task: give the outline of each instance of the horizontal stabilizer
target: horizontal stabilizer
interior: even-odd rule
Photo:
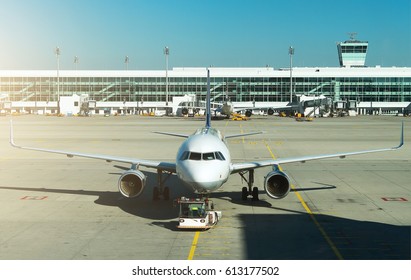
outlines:
[[[240,137],[252,135],[260,134],[264,133],[261,131],[259,132],[251,132],[249,133],[235,134],[225,136],[226,139],[231,138]]]
[[[167,132],[153,131],[153,133],[172,136],[178,137],[187,138],[190,136],[185,134],[171,133]]]

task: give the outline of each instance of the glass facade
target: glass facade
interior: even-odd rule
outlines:
[[[292,80],[294,94],[317,95],[322,94],[331,98],[335,101],[346,100],[384,102],[411,102],[411,75],[401,75],[393,78],[391,74],[386,77],[369,77],[369,75],[352,77],[330,76],[323,76],[319,74],[315,77],[305,76],[294,71],[297,75]],[[119,76],[95,75],[77,77],[60,75],[59,88],[59,96],[66,96],[87,94],[90,100],[112,102],[133,102],[137,101],[166,102],[166,78],[160,75],[147,77],[140,76],[126,77]],[[285,74],[290,71],[269,71],[266,76],[262,75],[236,76],[227,71],[227,76],[211,77],[211,83],[212,97],[215,102],[225,100],[227,95],[233,102],[245,102],[249,101],[266,102],[289,102],[290,90],[290,77]],[[58,85],[56,76],[45,77],[41,76],[8,76],[3,73],[0,77],[0,94],[3,100],[12,101],[57,101],[58,95]],[[206,98],[207,80],[204,76],[195,77],[192,73],[186,76],[182,75],[178,77],[169,76],[169,100],[172,101],[172,96],[181,96],[194,93],[200,101]]]

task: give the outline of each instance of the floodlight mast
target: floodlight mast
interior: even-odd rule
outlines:
[[[129,56],[125,56],[125,58],[124,62],[126,66],[126,70],[128,70],[129,58]]]
[[[57,114],[60,114],[60,83],[59,74],[60,64],[59,59],[61,52],[59,47],[57,47],[56,46],[55,51],[57,62]]]
[[[75,68],[76,72],[78,69],[79,57],[78,56],[74,56],[74,60]]]
[[[168,80],[168,61],[169,51],[169,47],[166,46],[164,49],[165,58],[166,62],[166,106],[168,106],[169,97],[168,96],[169,91]]]
[[[292,58],[294,54],[294,49],[291,45],[289,48],[290,62],[290,103],[292,103],[293,86],[292,75]]]

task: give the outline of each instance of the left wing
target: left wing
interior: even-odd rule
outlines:
[[[235,173],[247,170],[255,169],[257,168],[276,165],[290,163],[300,162],[304,163],[308,161],[331,158],[344,158],[350,156],[364,154],[381,152],[397,150],[403,146],[404,142],[404,124],[402,121],[400,141],[399,145],[395,147],[360,151],[350,152],[331,154],[318,155],[297,157],[283,158],[260,161],[256,161],[240,163],[231,163],[231,173]]]
[[[132,165],[148,167],[149,168],[155,168],[155,169],[168,171],[174,173],[176,172],[176,163],[158,161],[144,160],[132,158],[112,156],[108,155],[96,154],[92,154],[77,152],[58,150],[40,148],[20,146],[14,143],[14,137],[12,121],[10,121],[10,143],[13,147],[21,149],[52,153],[59,154],[63,154],[70,158],[75,157],[73,156],[95,159],[104,160],[108,162],[115,162],[128,163]]]

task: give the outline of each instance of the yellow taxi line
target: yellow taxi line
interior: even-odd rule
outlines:
[[[193,239],[189,254],[187,260],[193,260],[193,259],[195,252],[195,251],[197,247],[198,240],[200,233],[200,231],[196,231]]]
[[[294,185],[290,185],[293,191],[296,195],[298,199],[318,229],[328,244],[338,259],[342,260],[343,258],[341,254],[338,249],[332,241],[324,229],[320,224],[315,217],[315,215],[311,210],[300,194],[296,189]],[[274,159],[276,158],[267,142],[264,139],[264,143],[272,158]],[[282,167],[278,164],[279,171],[283,171]]]

